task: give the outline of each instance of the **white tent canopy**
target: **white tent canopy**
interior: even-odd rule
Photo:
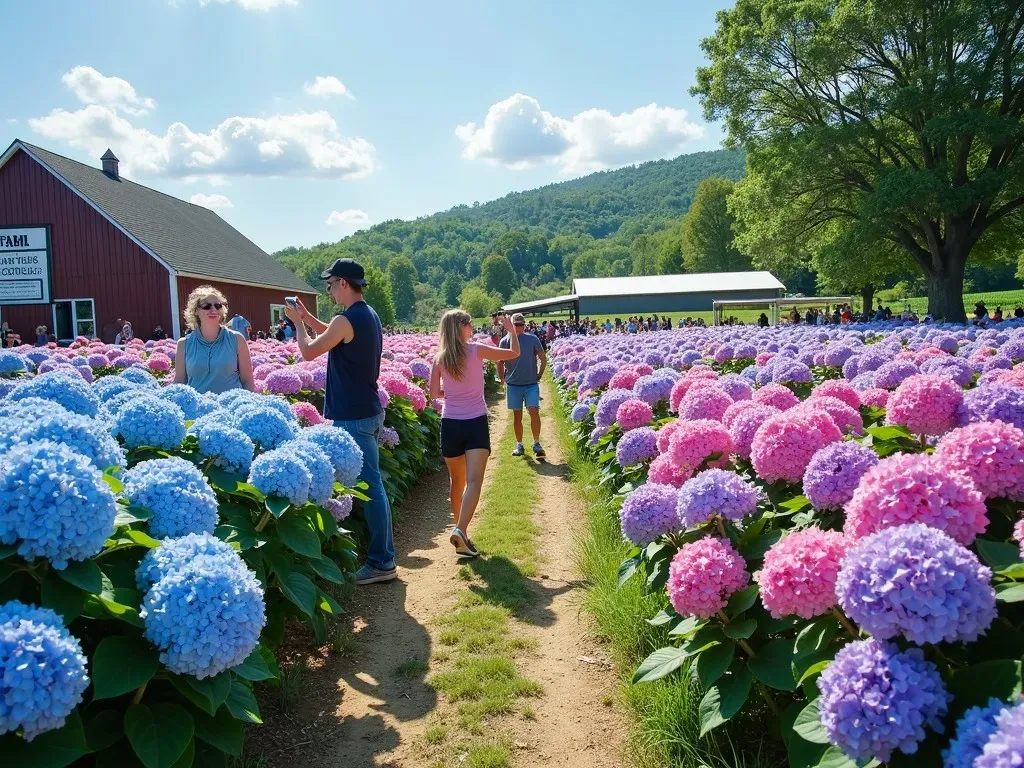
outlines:
[[[801,296],[770,299],[740,300],[717,300],[713,302],[713,324],[717,326],[721,323],[723,312],[730,309],[759,308],[767,308],[770,325],[778,325],[780,318],[780,308],[784,306],[792,307],[805,306],[823,307],[827,305],[846,304],[852,304],[852,296],[833,296],[805,297]]]

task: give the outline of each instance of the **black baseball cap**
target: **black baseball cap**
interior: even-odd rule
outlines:
[[[321,274],[321,278],[325,280],[330,277],[335,277],[343,279],[353,285],[364,286],[369,285],[366,280],[363,266],[353,259],[338,259],[332,264],[330,268]]]

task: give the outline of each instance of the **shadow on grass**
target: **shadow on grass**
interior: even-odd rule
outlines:
[[[485,556],[468,562],[467,566],[484,584],[470,584],[469,590],[486,603],[506,608],[518,619],[532,625],[544,627],[554,624],[555,617],[550,607],[555,597],[576,588],[577,584],[573,582],[566,583],[558,582],[557,586],[548,587],[525,576],[517,564],[504,556]]]

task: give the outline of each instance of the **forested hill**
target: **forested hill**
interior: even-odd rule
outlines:
[[[463,205],[413,221],[389,220],[333,243],[283,249],[273,256],[315,286],[323,268],[337,257],[352,257],[387,274],[387,286],[399,318],[414,318],[430,322],[444,306],[491,303],[498,299],[526,300],[563,291],[572,277],[676,272],[683,270],[682,219],[693,201],[698,184],[711,176],[735,181],[744,174],[744,158],[740,153],[723,150],[691,154],[595,174],[514,194],[483,204]],[[492,253],[504,258],[483,263]]]

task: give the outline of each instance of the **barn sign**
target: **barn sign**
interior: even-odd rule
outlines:
[[[0,227],[0,305],[47,304],[51,302],[51,246],[48,226],[34,227]]]

